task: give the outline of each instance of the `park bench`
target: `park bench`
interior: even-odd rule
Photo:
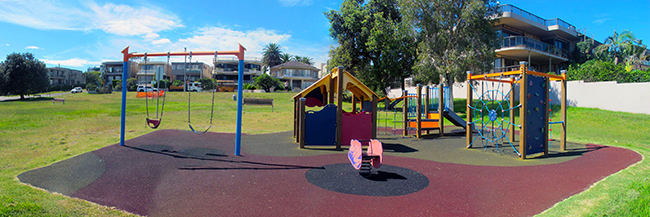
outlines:
[[[52,101],[53,105],[55,102],[63,102],[61,103],[65,104],[65,99],[61,98],[54,98]]]
[[[243,98],[243,105],[270,105],[272,108],[272,113],[273,111],[273,99],[259,98]]]

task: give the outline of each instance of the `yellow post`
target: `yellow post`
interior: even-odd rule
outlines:
[[[545,101],[545,106],[544,110],[547,114],[545,119],[544,122],[545,129],[544,138],[544,150],[543,155],[548,155],[549,143],[549,133],[553,133],[550,130],[549,117],[550,119],[550,104],[551,104],[549,100],[547,99],[550,99],[550,90],[549,92],[550,86],[550,77],[546,77],[545,80],[546,84],[545,85],[546,98],[544,99]]]
[[[527,90],[527,76],[526,72],[527,68],[527,62],[521,60],[520,65],[520,70],[522,77],[520,81],[520,105],[521,103],[520,112],[520,117],[521,127],[519,135],[519,150],[521,155],[520,158],[525,160],[527,151],[526,148],[526,140],[527,142],[526,133],[526,125],[527,117],[526,119],[527,109],[527,102],[526,98]]]
[[[417,123],[416,126],[416,138],[421,138],[421,126],[422,106],[422,100],[421,96],[422,96],[421,92],[422,86],[423,85],[419,84],[417,86],[417,95],[416,93],[417,99],[416,118]]]
[[[373,95],[372,98],[372,139],[376,139],[377,137],[377,121],[378,111],[377,107],[378,101],[377,96]]]
[[[344,71],[342,66],[339,66],[338,69],[337,84],[338,82],[337,89],[337,103],[336,124],[337,122],[336,129],[336,149],[340,149],[341,148],[342,130],[342,109],[343,87],[343,81]]]
[[[403,92],[403,110],[402,108],[403,114],[403,136],[408,136],[408,125],[409,127],[408,118],[408,102],[409,98],[406,96],[408,96],[408,92],[409,91],[405,90]]]
[[[300,125],[299,136],[299,146],[302,150],[305,146],[305,122],[306,118],[305,113],[305,106],[306,98],[300,98],[299,106],[300,108],[300,122],[299,127]]]
[[[560,135],[560,150],[565,151],[566,151],[566,125],[567,127],[566,118],[566,93],[567,89],[566,84],[566,70],[562,70],[562,96],[560,100],[562,101],[561,104],[561,111],[560,115],[562,115],[562,135]]]
[[[509,97],[510,102],[509,105],[511,109],[509,114],[510,122],[513,124],[517,123],[515,121],[514,109],[512,109],[515,105],[515,90],[514,92],[515,84],[515,78],[510,78],[511,83],[510,86],[511,89]],[[516,126],[511,126],[511,130],[509,132],[511,142],[512,140],[513,142],[515,138],[515,134]]]
[[[444,136],[444,100],[444,85],[441,81],[441,83],[439,86],[439,107],[438,109],[439,113],[439,127],[440,137]]]

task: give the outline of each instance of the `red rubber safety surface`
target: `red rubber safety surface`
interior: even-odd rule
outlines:
[[[198,136],[188,131],[159,130],[126,142],[127,147],[112,145],[92,152],[102,159],[106,169],[102,175],[91,183],[69,195],[142,215],[157,216],[352,216],[376,215],[381,216],[528,216],[537,214],[549,208],[554,204],[583,191],[596,182],[641,160],[642,156],[628,149],[587,144],[588,151],[576,159],[561,163],[546,165],[509,167],[464,165],[384,155],[384,165],[402,167],[419,172],[428,178],[430,184],[422,190],[407,195],[382,197],[345,194],[327,190],[309,183],[305,176],[308,170],[321,168],[325,165],[348,163],[347,152],[319,156],[299,157],[278,157],[255,155],[243,153],[240,157],[234,155],[234,134],[220,133],[206,133]],[[352,184],[340,179],[341,185]],[[273,149],[273,142],[269,140],[269,149]],[[48,166],[36,170],[48,170]]]

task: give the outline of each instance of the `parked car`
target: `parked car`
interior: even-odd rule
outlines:
[[[157,89],[150,86],[140,85],[137,88],[137,92],[150,92],[157,91]]]
[[[71,92],[72,93],[82,93],[83,91],[81,87],[76,87],[72,89]]]

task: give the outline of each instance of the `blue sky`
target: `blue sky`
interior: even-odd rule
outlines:
[[[329,48],[335,42],[329,38],[329,23],[322,12],[338,9],[342,0],[332,1],[310,0],[250,0],[228,1],[149,1],[145,0],[125,1],[74,0],[60,1],[20,0],[0,0],[0,60],[14,52],[31,52],[50,67],[58,65],[85,71],[87,67],[99,65],[103,61],[122,59],[120,52],[128,45],[133,52],[155,52],[182,51],[185,46],[190,50],[236,50],[238,42],[247,48],[247,57],[260,57],[264,44],[279,43],[283,51],[295,55],[312,57],[318,66],[327,60]],[[560,18],[580,29],[601,42],[615,31],[629,29],[639,38],[650,41],[650,1],[646,0],[619,2],[607,1],[549,1],[501,1],[500,4],[512,4],[546,19]],[[197,60],[211,64],[211,57],[202,57]]]

